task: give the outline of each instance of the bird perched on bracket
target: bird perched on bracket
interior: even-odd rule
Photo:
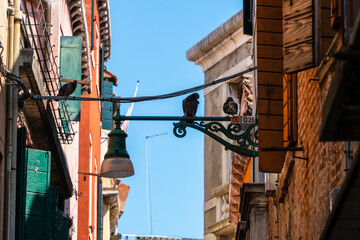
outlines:
[[[199,102],[196,100],[199,99],[199,94],[197,93],[193,93],[184,99],[182,103],[184,115],[186,117],[195,117],[195,116]],[[189,123],[191,123],[194,121],[192,120],[188,120]]]
[[[223,109],[224,113],[225,113],[229,115],[236,115],[238,111],[238,106],[236,102],[234,101],[232,97],[228,97],[226,101],[223,105]]]
[[[71,95],[76,89],[77,85],[77,80],[72,81],[74,82],[70,82],[64,85],[60,88],[58,93],[57,96],[66,96],[66,97]],[[58,101],[57,99],[56,101]]]

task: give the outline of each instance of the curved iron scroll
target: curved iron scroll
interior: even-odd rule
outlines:
[[[252,147],[258,147],[257,141],[258,137],[258,132],[256,128],[257,124],[246,125],[236,124],[230,124],[226,129],[222,124],[218,122],[210,122],[205,124],[204,121],[198,122],[178,121],[180,122],[174,123],[174,127],[173,132],[175,136],[181,138],[186,135],[186,127],[190,127],[198,130],[204,133],[223,145],[224,145],[226,150],[230,150],[239,154],[250,157],[254,157],[258,156],[258,151],[249,149]],[[227,137],[231,139],[236,141],[238,145],[234,145],[223,139],[214,133],[218,133],[219,132],[223,133]]]

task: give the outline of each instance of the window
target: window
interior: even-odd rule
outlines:
[[[283,33],[284,61],[283,65],[284,73],[290,73],[299,71],[318,66],[326,54],[326,52],[330,45],[335,33],[331,28],[331,7],[330,0],[283,0]]]

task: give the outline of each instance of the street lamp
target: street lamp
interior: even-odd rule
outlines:
[[[128,153],[127,154],[125,139],[127,135],[120,127],[121,121],[130,120],[170,121],[174,120],[179,122],[173,124],[174,126],[173,132],[175,136],[181,138],[186,135],[186,128],[189,127],[202,132],[221,144],[224,145],[226,150],[230,150],[244,156],[250,157],[254,157],[258,156],[258,151],[254,149],[249,149],[252,147],[258,147],[258,133],[256,119],[254,116],[213,117],[176,117],[166,116],[162,117],[158,116],[120,116],[119,109],[113,119],[115,122],[115,127],[109,134],[109,143],[108,150],[101,165],[100,176],[110,178],[122,178],[134,175],[134,169]],[[44,100],[48,99],[59,100],[101,101],[119,102],[128,103],[170,98],[197,91],[234,78],[240,76],[258,68],[255,66],[243,71],[199,86],[184,90],[178,91],[173,93],[154,96],[126,98],[113,97],[109,98],[104,98],[65,96],[44,96],[31,94],[29,90],[20,77],[7,70],[2,62],[1,53],[0,54],[0,72],[10,80],[23,88],[24,92],[20,99],[24,100],[29,99]],[[226,127],[219,122],[222,121],[231,121],[231,123]],[[215,133],[222,133],[227,139],[220,137]],[[266,149],[270,151],[273,149]]]
[[[100,176],[110,178],[123,178],[128,177],[134,175],[134,169],[128,153],[126,149],[126,144],[125,139],[127,135],[120,127],[121,123],[119,109],[118,109],[113,119],[115,122],[115,127],[109,134],[109,141],[108,150],[104,157],[104,160],[101,165]]]

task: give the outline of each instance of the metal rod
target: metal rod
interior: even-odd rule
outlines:
[[[31,95],[30,97],[31,99],[40,100],[72,100],[91,101],[105,101],[116,102],[120,102],[121,100],[121,98],[117,97],[106,98],[98,97],[100,98],[88,97],[84,97],[66,96],[47,96],[35,95]]]
[[[287,148],[283,147],[266,147],[264,148],[260,148],[261,151],[304,151],[304,148],[302,147],[285,147]]]
[[[149,197],[148,208],[148,217],[150,218],[149,222],[150,226],[149,225],[151,236],[153,233],[153,226],[152,207],[152,195],[151,176],[151,167],[150,150],[150,146],[149,139],[152,138],[161,136],[167,134],[167,132],[163,132],[165,133],[162,133],[151,135],[145,137],[146,141],[146,157],[147,183],[147,197]]]
[[[229,117],[188,117],[168,116],[127,116],[121,115],[120,118],[120,120],[124,121],[125,120],[133,120],[152,121],[186,121],[190,120],[197,121],[231,121],[231,118]]]
[[[100,176],[100,173],[94,173],[86,172],[78,171],[78,174],[87,175],[96,176]]]

